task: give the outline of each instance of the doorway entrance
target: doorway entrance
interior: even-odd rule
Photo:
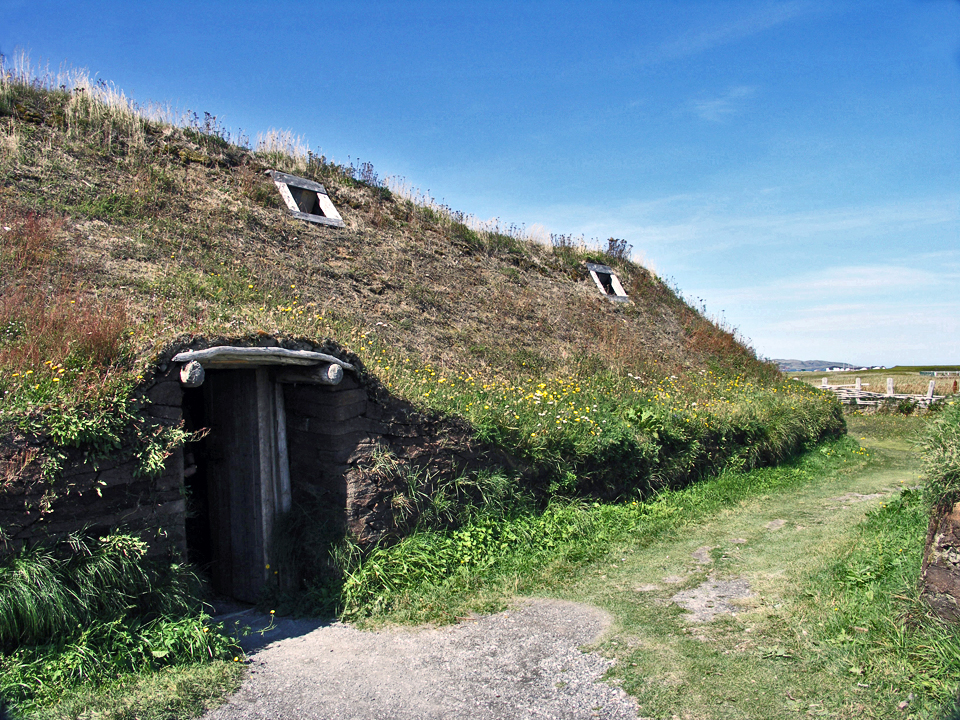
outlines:
[[[208,569],[215,591],[245,602],[256,602],[266,587],[280,582],[279,569],[271,566],[270,544],[276,515],[290,510],[292,502],[283,383],[339,384],[344,370],[354,367],[326,354],[277,348],[222,346],[177,354],[172,360],[183,363],[180,381],[186,386],[182,408],[187,431],[206,430],[206,435],[184,448],[184,483],[190,502],[186,523],[188,560]]]

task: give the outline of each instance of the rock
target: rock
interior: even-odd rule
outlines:
[[[205,373],[204,369],[200,363],[194,360],[181,367],[180,374],[180,380],[184,387],[193,388],[200,387],[205,379]]]
[[[702,546],[690,554],[699,564],[709,564],[713,562],[709,552],[714,548],[710,546]]]
[[[960,621],[960,501],[951,505],[937,507],[931,517],[922,564],[922,597],[935,612],[944,619],[952,621]]]
[[[671,598],[673,602],[689,611],[691,615],[685,617],[687,621],[696,623],[712,621],[717,615],[727,613],[735,616],[739,608],[730,602],[748,598],[752,596],[749,584],[746,580],[739,578],[720,580],[711,575],[708,580],[695,588],[677,593]]]

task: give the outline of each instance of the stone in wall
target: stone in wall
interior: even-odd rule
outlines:
[[[950,621],[960,621],[960,502],[937,508],[931,518],[922,565],[922,597],[939,616]]]

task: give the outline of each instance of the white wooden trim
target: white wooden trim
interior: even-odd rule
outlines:
[[[300,208],[293,197],[286,183],[275,181],[276,186],[277,186],[281,196],[288,208],[292,212],[300,212]]]
[[[321,193],[317,193],[319,205],[325,217],[336,220],[342,220],[342,219],[329,197],[325,194]]]
[[[612,273],[610,275],[611,279],[611,283],[617,296],[621,297],[625,297],[628,295],[625,291],[616,274]]]

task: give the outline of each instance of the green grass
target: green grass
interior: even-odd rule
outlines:
[[[937,506],[946,506],[955,503],[960,497],[960,403],[949,401],[931,423],[922,437],[923,467],[927,479],[931,503]]]
[[[779,492],[809,482],[815,474],[839,461],[859,462],[863,450],[846,438],[823,444],[819,451],[782,466],[745,473],[732,471],[681,490],[666,491],[650,499],[616,503],[553,501],[542,512],[520,505],[505,508],[497,505],[484,507],[455,530],[421,530],[391,546],[376,548],[373,552],[340,558],[345,574],[339,609],[342,617],[355,620],[373,617],[406,622],[448,622],[468,612],[498,606],[488,600],[510,587],[509,593],[526,593],[564,585],[580,573],[580,569],[613,552],[610,547],[626,542],[636,549],[673,537],[685,527],[758,495]],[[328,598],[322,585],[316,589],[318,600]]]
[[[549,494],[565,496],[644,497],[668,487],[676,488],[730,468],[749,469],[787,460],[819,440],[844,432],[840,407],[830,395],[816,392],[799,382],[760,383],[743,376],[723,376],[707,370],[683,379],[672,376],[655,381],[626,374],[598,371],[564,374],[542,372],[534,359],[527,355],[517,371],[490,377],[475,373],[451,371],[409,362],[391,353],[375,335],[361,337],[360,349],[372,360],[367,366],[395,392],[445,414],[463,416],[475,429],[479,439],[509,450],[535,467]]]
[[[149,674],[167,668],[200,665],[216,660],[233,658],[239,650],[235,640],[204,612],[199,579],[184,565],[146,559],[146,543],[129,535],[111,535],[97,539],[72,536],[67,542],[54,546],[23,549],[6,557],[0,565],[0,694],[21,713],[55,705],[66,691],[84,694],[124,676]]]
[[[817,643],[810,649],[831,658],[835,664],[879,692],[902,698],[912,695],[917,699],[912,710],[921,715],[936,714],[943,706],[952,706],[960,696],[960,640],[955,627],[937,618],[918,597],[918,576],[930,509],[919,490],[907,489],[869,513],[858,529],[849,548],[813,580],[807,605],[817,629]]]
[[[364,552],[344,542],[337,550],[342,584],[315,584],[306,606],[339,608],[346,618],[449,621],[466,612],[500,607],[516,593],[568,593],[610,607],[626,628],[657,628],[658,653],[635,653],[636,666],[662,677],[658,664],[675,657],[678,676],[714,678],[740,627],[733,623],[719,651],[684,635],[675,615],[661,616],[614,587],[611,558],[632,558],[634,576],[649,570],[709,526],[800,497],[805,490],[849,483],[867,457],[853,443],[833,440],[804,455],[817,441],[841,433],[844,424],[835,400],[782,378],[724,330],[710,323],[661,280],[640,266],[558,236],[545,248],[513,228],[479,230],[462,215],[422,197],[415,202],[380,188],[371,165],[345,168],[308,153],[297,138],[276,133],[255,149],[230,144],[213,116],[184,122],[138,111],[117,89],[77,74],[63,82],[21,70],[0,76],[0,180],[17,191],[0,195],[0,284],[0,429],[50,437],[40,457],[54,492],[56,470],[70,447],[93,453],[136,452],[143,472],[155,471],[177,434],[156,435],[137,423],[134,390],[154,372],[163,347],[189,334],[238,340],[332,338],[394,396],[470,424],[478,438],[512,453],[522,468],[440,479],[431,467],[385,467],[408,481],[394,499],[396,518],[419,531],[395,544]],[[66,692],[63,708],[103,703],[115,717],[157,715],[183,688],[185,714],[237,679],[228,644],[199,611],[150,607],[134,563],[81,602],[96,575],[93,563],[55,554],[16,557],[24,582],[11,584],[0,613],[5,619],[4,685],[30,707],[52,703],[57,692]],[[263,171],[268,166],[323,181],[349,223],[345,230],[311,227],[289,220]],[[614,264],[634,303],[615,307],[580,292],[586,259]],[[808,564],[846,561],[845,524],[795,566],[833,592],[847,571]],[[796,626],[783,614],[762,625],[773,654],[741,657],[743,669],[780,688],[762,667],[785,660],[776,648],[812,653],[778,634]],[[906,425],[891,417],[875,444],[884,472],[899,471]],[[683,702],[683,687],[664,675],[663,694],[650,691],[640,671],[623,673],[625,685],[666,711]],[[743,687],[737,698],[758,717],[771,708]],[[704,708],[722,705],[725,680],[703,689]],[[204,649],[227,663],[196,664]],[[848,649],[825,642],[823,647],[845,659]],[[827,660],[807,659],[803,667],[827,668]],[[851,430],[872,421],[851,418]]]
[[[198,717],[208,710],[218,707],[228,695],[238,689],[242,680],[244,665],[230,660],[217,660],[206,663],[164,668],[162,671],[123,675],[94,688],[84,685],[66,689],[57,699],[56,703],[37,709],[31,717],[37,720],[153,720],[174,720]]]
[[[610,675],[639,698],[643,717],[788,717],[793,716],[938,718],[951,707],[960,689],[960,639],[953,628],[936,620],[918,600],[918,575],[928,508],[916,486],[920,474],[913,444],[925,425],[924,419],[874,416],[850,418],[857,436],[827,442],[791,462],[747,472],[728,471],[714,478],[646,500],[614,503],[553,501],[544,511],[485,509],[455,530],[426,530],[365,556],[354,555],[341,601],[342,615],[369,627],[387,623],[449,623],[472,613],[502,610],[516,596],[547,595],[596,604],[613,614],[614,626],[595,649],[618,661]],[[741,604],[741,614],[699,626],[687,624],[682,611],[668,600],[676,591],[698,587],[707,577],[748,579],[753,595]],[[690,556],[697,547],[710,549],[706,567]]]

